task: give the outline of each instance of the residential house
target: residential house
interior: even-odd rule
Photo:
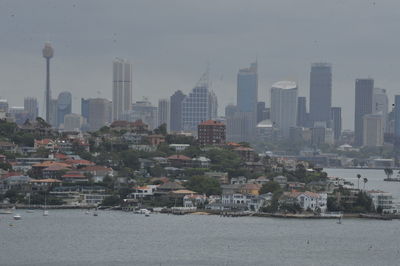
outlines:
[[[108,176],[112,177],[114,176],[114,172],[113,169],[105,166],[97,165],[93,165],[95,166],[88,166],[80,169],[83,173],[90,174],[92,177],[93,182],[103,182],[104,178],[104,177]]]
[[[285,204],[298,204],[301,209],[304,210],[309,210],[318,212],[322,213],[326,211],[327,207],[327,194],[325,193],[316,193],[308,191],[302,192],[293,191],[291,192],[285,192],[281,197],[279,200],[280,205]]]
[[[170,156],[167,158],[171,166],[174,167],[180,168],[185,167],[190,167],[192,162],[191,158],[190,158],[186,156],[177,154],[178,155],[174,155]]]
[[[197,168],[209,168],[211,160],[203,156],[199,156],[201,157],[196,157],[192,159],[192,163],[193,167]]]
[[[228,184],[229,182],[228,173],[226,172],[205,172],[205,175],[212,178],[216,179],[221,184]]]
[[[17,148],[17,146],[13,143],[4,141],[0,141],[0,151],[12,153],[15,153]]]

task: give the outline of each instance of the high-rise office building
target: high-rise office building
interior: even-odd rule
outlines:
[[[91,131],[95,131],[108,124],[109,122],[110,115],[109,115],[111,103],[109,100],[101,98],[91,98],[93,99],[88,99],[89,103],[88,105],[89,107],[88,120],[89,128]]]
[[[395,95],[395,99],[394,108],[393,113],[394,111],[394,140],[395,146],[394,148],[396,152],[396,154],[397,156],[400,152],[400,95]]]
[[[124,112],[131,110],[132,104],[132,67],[130,63],[126,60],[117,58],[113,62],[113,97],[112,101],[113,107],[113,120],[120,120]]]
[[[158,103],[158,120],[159,120],[158,124],[160,125],[165,124],[169,133],[170,129],[170,103],[169,99],[160,99]]]
[[[37,113],[39,112],[37,99],[33,97],[25,97],[24,102],[24,109],[28,114],[28,116],[31,121],[36,120],[39,114]]]
[[[81,115],[87,120],[88,120],[89,114],[89,101],[90,103],[89,99],[87,99],[81,98]]]
[[[373,110],[372,112],[376,114],[382,114],[384,119],[383,124],[384,132],[388,132],[387,125],[388,116],[389,104],[388,97],[385,89],[378,88],[374,88],[373,101]]]
[[[306,127],[307,125],[307,117],[308,119],[307,110],[306,101],[306,97],[300,96],[302,97],[298,97],[297,102],[297,126],[300,127]]]
[[[334,139],[337,140],[340,138],[342,130],[342,121],[341,108],[339,107],[332,107],[331,109],[331,113],[332,127],[334,135]]]
[[[238,111],[243,112],[252,112],[256,114],[257,103],[258,99],[258,80],[257,67],[257,63],[252,63],[249,68],[240,69],[237,76],[237,103]]]
[[[271,89],[271,119],[275,127],[279,129],[284,138],[289,138],[290,128],[292,127],[296,127],[297,121],[297,95],[298,91],[297,84],[291,81],[281,81],[274,84]]]
[[[369,79],[357,79],[355,82],[355,122],[354,131],[355,129],[354,136],[354,145],[358,146],[362,146],[364,142],[363,139],[363,135],[364,129],[363,125],[364,119],[364,115],[372,114],[373,110],[373,101],[374,83],[373,79],[367,78]]]
[[[124,112],[122,116],[122,120],[131,121],[129,122],[134,122],[138,120],[142,120],[145,124],[147,124],[150,130],[152,130],[158,127],[158,108],[152,105],[149,101],[145,99],[146,100],[140,101],[138,101],[132,104],[132,110],[131,110]]]
[[[181,92],[183,91],[177,90],[170,98],[170,130],[174,132],[178,132],[182,130],[182,103],[183,101],[186,96]]]
[[[363,116],[363,146],[373,147],[382,146],[384,141],[384,129],[383,131],[384,118],[382,114],[367,114]]]
[[[332,69],[331,64],[325,63],[313,63],[311,67],[310,78],[310,118],[313,123],[317,121],[325,121],[328,126],[330,124],[331,112],[332,85]]]
[[[193,89],[185,98],[182,103],[182,128],[184,131],[191,132],[197,135],[197,126],[200,122],[204,121],[209,120],[210,116],[209,95],[208,83],[203,83],[205,84],[200,84]]]
[[[69,113],[71,114],[66,114],[64,117],[64,124],[63,122],[64,127],[64,131],[80,131],[80,130],[84,123],[85,118],[84,120],[83,116],[77,114]]]
[[[225,117],[227,118],[232,116],[237,112],[237,108],[236,105],[232,104],[228,104],[225,108]]]
[[[59,94],[57,102],[57,123],[58,127],[62,124],[64,123],[64,116],[71,113],[72,111],[72,96],[70,92],[64,91]]]
[[[209,118],[212,119],[217,119],[218,115],[218,100],[216,95],[213,91],[209,91]]]
[[[266,107],[265,102],[257,102],[257,118],[256,120],[257,124],[262,121],[266,119],[267,119],[267,111]]]
[[[227,120],[227,133],[230,137],[234,136],[233,141],[250,141],[254,140],[256,131],[257,119],[258,84],[257,62],[251,64],[249,68],[240,69],[237,75],[237,102],[235,115]]]

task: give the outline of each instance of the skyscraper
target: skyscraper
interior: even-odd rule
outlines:
[[[234,116],[230,118],[227,122],[227,131],[230,136],[237,136],[233,139],[236,141],[249,141],[254,140],[255,136],[257,115],[258,87],[258,83],[257,62],[251,64],[249,68],[240,69],[237,75],[237,110]],[[231,131],[234,130],[235,132]]]
[[[378,114],[382,114],[383,118],[383,125],[384,132],[387,132],[387,126],[388,112],[389,106],[388,97],[385,89],[378,88],[374,88],[373,101],[373,113]]]
[[[331,109],[331,113],[332,127],[334,135],[334,139],[337,140],[340,138],[342,130],[342,121],[341,108],[339,107],[332,107]]]
[[[331,64],[325,63],[313,63],[311,67],[310,78],[310,118],[313,123],[319,121],[325,121],[327,126],[330,124],[331,112],[332,84],[332,71]]]
[[[89,107],[88,122],[90,130],[95,131],[108,124],[109,122],[109,109],[111,104],[109,100],[101,98],[94,98],[92,99],[88,99],[89,103]]]
[[[182,130],[190,132],[197,134],[197,126],[200,122],[208,120],[210,115],[209,106],[209,92],[207,84],[201,84],[196,86],[182,102]]]
[[[373,102],[374,80],[369,78],[367,79],[357,79],[355,82],[355,124],[354,128],[355,132],[354,133],[355,137],[354,141],[354,145],[359,146],[363,146],[363,134],[364,130],[363,123],[364,115],[372,114],[373,108]]]
[[[243,112],[252,112],[256,115],[257,102],[258,98],[258,81],[257,66],[257,62],[251,64],[249,68],[240,69],[237,76],[237,103],[238,111]]]
[[[297,95],[298,91],[297,84],[291,81],[281,81],[274,84],[271,89],[271,119],[275,127],[279,128],[284,139],[289,137],[290,129],[292,127],[296,127],[297,119]]]
[[[64,116],[71,113],[72,111],[72,96],[70,92],[66,91],[64,91],[59,94],[57,102],[57,125],[58,127],[62,124],[64,123]]]
[[[176,132],[181,131],[182,129],[182,103],[184,99],[186,96],[181,92],[183,91],[177,90],[170,98],[170,130]]]
[[[169,133],[170,129],[170,103],[169,99],[160,99],[158,103],[158,118],[159,122],[158,123],[159,125],[166,124],[167,130]]]
[[[256,122],[257,124],[262,121],[266,119],[267,119],[267,112],[265,104],[265,102],[257,102],[257,117]]]
[[[131,110],[132,100],[132,69],[131,65],[127,60],[116,58],[113,62],[113,97],[112,101],[113,107],[113,120],[120,120],[124,112]]]
[[[32,97],[25,97],[24,102],[24,109],[28,114],[29,119],[32,120],[36,120],[36,119],[38,116],[38,111],[39,113],[38,107],[38,103],[36,98]]]
[[[50,108],[51,102],[51,98],[50,79],[50,60],[53,56],[54,55],[54,51],[50,44],[46,43],[42,51],[43,56],[46,60],[46,89],[45,93],[46,113],[46,120],[49,124],[50,122],[50,116],[51,116],[50,112],[51,106]]]
[[[367,114],[363,116],[363,146],[373,147],[382,146],[384,141],[384,132],[383,128],[384,118],[382,114]]]
[[[81,98],[81,115],[87,120],[88,120],[89,114],[89,99],[87,99]]]
[[[209,94],[209,118],[212,119],[217,119],[218,115],[218,100],[216,94],[212,91],[210,89]]]
[[[298,97],[297,102],[297,126],[300,127],[306,127],[307,125],[307,110],[306,101],[306,97]]]

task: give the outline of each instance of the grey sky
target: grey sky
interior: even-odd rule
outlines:
[[[299,82],[300,94],[308,97],[310,63],[317,61],[331,62],[333,66],[333,106],[343,106],[344,128],[353,128],[354,80],[361,77],[373,77],[377,87],[387,88],[390,96],[399,93],[400,69],[400,37],[399,33],[400,17],[400,0],[369,1],[365,0],[280,0],[272,1],[204,0],[200,1],[182,0],[139,1],[97,0],[86,1],[0,0],[0,96],[8,99],[12,106],[22,106],[24,96],[37,96],[42,103],[44,96],[44,61],[41,57],[41,50],[45,41],[50,40],[55,50],[55,56],[52,61],[51,83],[54,97],[62,90],[70,90],[74,97],[74,112],[80,112],[79,98],[102,96],[111,99],[111,62],[114,57],[128,58],[134,65],[134,100],[140,100],[146,95],[154,104],[160,97],[169,97],[175,90],[180,89],[187,93],[194,86],[209,62],[213,87],[219,99],[221,114],[226,103],[236,101],[236,75],[239,68],[247,67],[257,57],[259,64],[259,99],[269,102],[268,92],[274,82],[284,79],[290,79]]]

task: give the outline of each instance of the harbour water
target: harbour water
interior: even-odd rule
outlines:
[[[99,211],[97,218],[83,210],[50,210],[49,216],[44,217],[41,212],[27,213],[22,210],[17,210],[22,216],[22,220],[14,221],[11,215],[0,215],[0,265],[35,265],[58,265],[62,266],[77,265],[156,265],[181,266],[194,265],[233,265],[237,266],[250,265],[398,265],[400,260],[400,220],[386,221],[362,219],[344,219],[341,225],[334,220],[304,220],[248,217],[232,218],[216,216],[189,215],[179,216],[160,214],[153,214],[148,217],[142,215],[117,211]],[[374,183],[380,183],[379,179],[384,177],[383,173],[375,178],[373,170],[354,171],[329,169],[330,175],[361,174],[369,179],[368,188],[373,188]],[[400,185],[396,183],[387,186],[396,186]]]

